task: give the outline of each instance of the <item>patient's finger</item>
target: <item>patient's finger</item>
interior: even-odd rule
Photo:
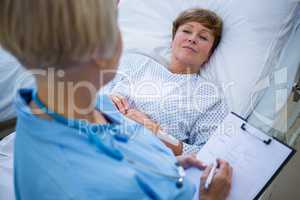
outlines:
[[[111,96],[112,100],[119,111],[124,114],[125,109],[124,108],[122,103],[119,97],[115,96]]]
[[[119,105],[119,109],[121,113],[125,114],[128,109],[129,109],[129,105],[126,98],[120,95],[115,95],[115,96],[118,100]]]
[[[118,97],[121,98],[121,101],[125,110],[125,111],[129,109],[129,105],[127,99],[124,97]]]

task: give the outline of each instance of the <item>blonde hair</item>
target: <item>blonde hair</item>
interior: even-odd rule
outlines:
[[[115,52],[118,39],[117,16],[116,0],[0,0],[0,44],[22,62],[33,67],[43,67],[47,66],[62,67],[69,63],[81,61],[91,58],[92,54],[97,50],[102,58],[111,58]]]
[[[172,36],[173,40],[179,27],[189,22],[197,22],[204,26],[205,27],[211,30],[214,37],[214,41],[213,46],[211,50],[212,53],[218,45],[221,39],[223,24],[222,20],[217,14],[212,11],[204,9],[198,8],[192,8],[194,9],[189,9],[183,12],[177,17],[173,23]]]

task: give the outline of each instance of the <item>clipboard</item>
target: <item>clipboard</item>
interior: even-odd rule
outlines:
[[[296,150],[288,145],[284,143],[276,138],[272,136],[271,138],[284,146],[291,150],[291,152],[290,153],[278,168],[271,178],[270,178],[259,192],[255,197],[253,200],[258,200],[268,187],[275,179],[279,174],[284,167],[290,160],[295,154],[296,152]],[[233,115],[234,115],[242,120],[246,123],[248,124],[247,120],[242,117],[239,115],[233,112],[230,113]],[[269,140],[267,141],[262,141],[265,142],[267,146],[268,145],[273,141]],[[243,125],[242,125],[241,129],[243,129]]]
[[[231,191],[228,200],[257,200],[294,155],[296,150],[273,137],[271,137],[247,123],[245,119],[233,112],[231,112],[199,152],[197,155],[199,159],[208,164],[212,163],[217,158],[225,159],[230,163],[233,168],[232,190]],[[199,169],[189,169],[187,172],[187,178],[196,184],[197,191],[194,199],[197,199],[198,195],[198,189],[200,184],[199,179],[202,173]]]

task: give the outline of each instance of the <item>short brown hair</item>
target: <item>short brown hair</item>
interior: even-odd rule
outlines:
[[[100,56],[107,58],[111,58],[115,52],[117,44],[118,38],[116,6],[117,2],[114,0],[0,0],[0,43],[2,47],[10,52],[20,60],[24,64],[32,67],[51,66],[57,67],[66,65],[69,63],[82,61],[91,57],[94,52],[99,50]]]
[[[174,39],[176,33],[179,27],[184,24],[190,22],[197,22],[204,26],[205,27],[211,30],[214,37],[214,41],[211,52],[213,52],[218,45],[220,41],[222,33],[223,24],[222,20],[217,14],[212,11],[204,9],[198,8],[192,8],[194,9],[189,9],[181,13],[176,19],[173,23],[172,35],[172,39]]]

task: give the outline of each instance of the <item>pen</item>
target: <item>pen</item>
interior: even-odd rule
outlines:
[[[213,164],[213,166],[207,178],[204,186],[207,191],[211,183],[214,176],[215,172],[217,168],[217,166],[218,164],[216,160],[215,160]]]

